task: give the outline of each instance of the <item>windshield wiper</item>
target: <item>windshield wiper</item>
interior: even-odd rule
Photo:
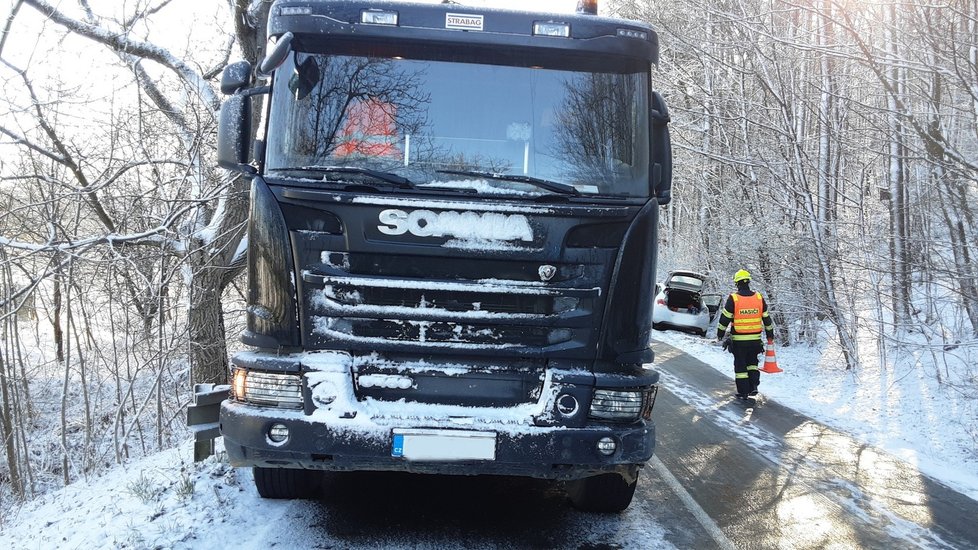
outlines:
[[[491,179],[532,184],[540,188],[557,193],[577,196],[581,193],[574,187],[568,184],[525,175],[509,174],[499,174],[490,172],[461,170],[437,170],[438,173],[486,178]]]
[[[413,181],[393,173],[374,170],[367,168],[351,166],[303,166],[279,169],[274,171],[291,172],[307,172],[329,174],[354,174],[367,176],[378,180],[405,188],[414,188]]]

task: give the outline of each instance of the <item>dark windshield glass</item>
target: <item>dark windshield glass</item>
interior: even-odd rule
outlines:
[[[499,194],[546,194],[558,187],[546,183],[569,184],[579,193],[640,197],[648,196],[648,72],[600,73],[457,62],[297,53],[276,73],[269,124],[266,171],[289,176],[288,169],[365,168],[407,178],[416,187],[433,186]],[[491,175],[524,176],[495,178]]]

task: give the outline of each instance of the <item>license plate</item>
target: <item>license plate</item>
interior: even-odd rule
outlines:
[[[410,460],[431,461],[494,460],[496,436],[495,432],[486,432],[455,430],[395,429],[393,433],[393,440],[391,456]]]

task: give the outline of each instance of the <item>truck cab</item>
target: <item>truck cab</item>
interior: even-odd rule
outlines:
[[[549,14],[466,6],[359,0],[277,0],[270,9],[268,55],[257,68],[241,61],[224,71],[218,163],[251,179],[248,257],[247,351],[233,355],[230,394],[220,405],[219,430],[232,465],[253,467],[258,493],[268,498],[306,497],[322,471],[368,470],[467,475],[518,475],[565,481],[572,504],[589,511],[621,511],[630,504],[640,470],[654,451],[655,427],[651,415],[658,379],[649,345],[659,205],[670,201],[671,160],[666,103],[651,87],[651,69],[658,57],[657,33],[646,24],[582,14]]]

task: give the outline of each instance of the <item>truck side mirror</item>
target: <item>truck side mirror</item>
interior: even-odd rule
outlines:
[[[220,89],[223,94],[228,95],[232,94],[250,85],[252,68],[251,64],[247,61],[238,61],[225,67],[222,74]]]
[[[251,107],[252,100],[250,94],[242,93],[237,93],[228,97],[221,106],[219,116],[217,153],[219,165],[224,168],[242,173],[255,173],[256,171],[250,164],[251,122],[252,118]]]
[[[272,45],[268,48],[268,52],[265,58],[260,62],[258,73],[260,78],[266,78],[271,75],[273,71],[285,61],[289,53],[292,51],[291,46],[294,37],[292,32],[286,32],[278,37]]]
[[[670,121],[670,116],[664,99],[660,93],[653,91],[650,103],[651,140],[650,147],[650,155],[652,163],[652,190],[659,205],[667,205],[671,200],[672,172],[672,153],[670,135],[668,125]]]

